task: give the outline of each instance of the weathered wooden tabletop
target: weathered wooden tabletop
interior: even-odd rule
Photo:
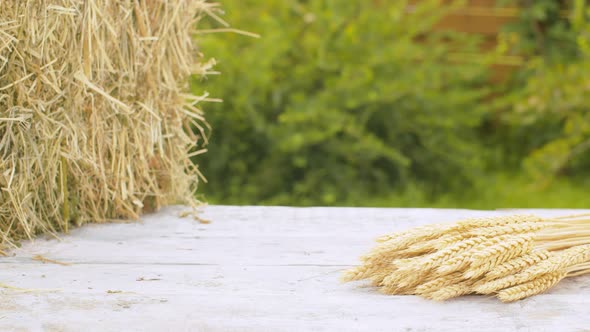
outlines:
[[[368,287],[357,284],[339,284],[340,271],[357,263],[357,258],[373,246],[374,237],[425,223],[451,221],[465,217],[512,213],[508,211],[491,212],[460,210],[414,209],[302,208],[210,206],[206,208],[203,217],[211,220],[212,224],[201,224],[190,218],[178,218],[181,207],[170,208],[143,218],[141,222],[129,224],[90,225],[73,231],[60,240],[40,240],[26,244],[10,257],[0,259],[0,330],[45,331],[385,331],[420,331],[425,330],[474,331],[590,331],[590,277],[578,277],[563,281],[548,293],[511,304],[503,304],[493,297],[469,296],[438,304],[414,296],[385,296]],[[566,210],[532,211],[541,216],[569,214]],[[32,260],[35,255],[70,264],[66,266]]]

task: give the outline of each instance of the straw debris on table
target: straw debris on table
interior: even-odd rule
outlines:
[[[55,260],[47,258],[41,255],[36,255],[30,258],[33,260],[38,261],[44,263],[50,263],[65,266],[69,266],[73,264],[69,263],[68,263]]]
[[[155,210],[164,205],[178,203],[194,206],[200,204],[193,196],[201,175],[197,166],[189,158],[204,151],[201,147],[206,142],[207,123],[197,104],[208,99],[206,94],[195,96],[188,93],[188,79],[191,74],[204,75],[211,71],[214,61],[205,59],[196,46],[194,40],[196,25],[203,16],[216,13],[216,5],[201,0],[107,1],[89,0],[5,0],[0,7],[0,245],[11,248],[18,239],[29,239],[40,233],[67,232],[70,227],[92,222],[138,218],[143,212]]]
[[[342,277],[344,282],[368,279],[385,294],[416,295],[435,300],[444,300],[467,294],[494,294],[504,302],[516,301],[546,291],[564,278],[590,273],[590,215],[567,216],[556,218],[543,218],[529,215],[462,220],[454,224],[443,224],[423,226],[378,238],[378,246],[361,258],[362,264],[345,272]]]

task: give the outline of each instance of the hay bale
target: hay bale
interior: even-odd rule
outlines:
[[[193,38],[194,29],[201,16],[217,8],[213,4],[196,0],[113,1],[79,0],[7,0],[0,8],[0,245],[11,245],[21,238],[29,239],[40,233],[56,233],[89,222],[106,222],[115,219],[138,218],[140,214],[171,203],[198,204],[193,195],[200,177],[199,168],[190,161],[190,156],[199,153],[195,147],[206,143],[204,115],[195,105],[206,98],[187,95],[189,74],[207,74],[214,62],[205,60],[196,49]],[[190,125],[200,129],[200,134],[194,134]]]

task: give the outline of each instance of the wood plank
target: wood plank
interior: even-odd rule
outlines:
[[[503,26],[514,19],[513,17],[497,16],[489,15],[491,16],[458,14],[451,14],[444,17],[440,22],[436,24],[435,29],[445,31],[443,30],[448,30],[496,36]]]
[[[0,331],[78,331],[82,325],[86,331],[310,331],[314,331],[469,330],[475,327],[480,331],[513,330],[549,331],[580,330],[588,327],[587,319],[590,309],[584,289],[588,289],[590,277],[582,277],[566,280],[546,294],[511,304],[503,304],[492,297],[470,296],[443,303],[437,303],[410,296],[385,296],[368,287],[357,284],[339,284],[338,278],[341,271],[357,263],[357,257],[372,246],[374,238],[385,233],[433,222],[445,222],[472,216],[511,214],[515,211],[490,211],[411,209],[237,207],[212,206],[205,209],[204,217],[214,221],[206,225],[177,216],[181,208],[175,207],[144,217],[139,224],[90,225],[73,231],[61,240],[40,240],[25,244],[10,257],[0,259],[0,283],[22,289],[1,289]],[[37,254],[73,265],[64,266],[31,260]],[[576,213],[580,211],[544,210],[535,212],[543,216]]]

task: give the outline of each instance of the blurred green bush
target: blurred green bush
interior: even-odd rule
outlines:
[[[570,6],[554,0],[499,0],[501,4],[522,6],[520,18],[507,26],[498,49],[478,62],[462,61],[459,55],[477,52],[480,40],[477,36],[431,30],[433,26],[450,8],[441,6],[438,1],[422,0],[408,10],[408,1],[269,0],[264,2],[249,0],[224,0],[225,19],[241,29],[261,34],[262,39],[254,40],[240,35],[224,34],[224,38],[202,38],[201,46],[219,61],[217,68],[223,75],[193,82],[223,100],[224,104],[207,104],[207,117],[213,129],[208,153],[197,158],[210,183],[200,188],[211,202],[229,204],[341,205],[376,206],[457,206],[482,208],[505,207],[583,207],[589,162],[590,126],[588,111],[590,79],[588,10],[584,0],[574,0]],[[501,51],[524,57],[526,64],[501,87],[489,83],[487,58],[492,59]],[[564,17],[563,10],[570,10],[570,17]]]
[[[497,142],[500,146],[518,146],[518,149],[508,148],[513,154],[512,159],[520,162],[524,160],[524,171],[533,176],[538,183],[545,184],[558,178],[585,177],[590,169],[590,78],[590,25],[588,21],[590,11],[584,0],[573,0],[568,7],[559,1],[549,0],[534,1],[531,6],[526,6],[522,0],[517,3],[524,7],[520,19],[508,26],[505,33],[513,33],[518,36],[512,44],[512,49],[525,57],[528,64],[521,69],[512,85],[508,85],[501,98],[508,107],[503,119],[504,128],[515,134],[516,141],[511,141],[505,137]],[[567,11],[569,15],[562,15]]]
[[[220,60],[217,69],[223,73],[221,78],[210,78],[204,84],[211,94],[225,99],[223,105],[208,105],[208,120],[214,130],[208,154],[199,161],[210,182],[205,187],[206,196],[228,203],[254,203],[308,205],[360,204],[370,196],[378,196],[405,189],[408,184],[418,185],[431,194],[464,188],[480,176],[482,153],[475,136],[484,111],[481,101],[487,90],[485,86],[487,70],[485,64],[453,63],[451,54],[475,52],[479,40],[472,36],[431,31],[432,26],[447,10],[433,1],[421,1],[408,13],[406,1],[346,1],[328,0],[306,1],[261,1],[225,0],[226,20],[241,29],[262,34],[261,40],[251,40],[238,35],[225,35],[223,41],[205,38],[201,43],[210,55]]]

